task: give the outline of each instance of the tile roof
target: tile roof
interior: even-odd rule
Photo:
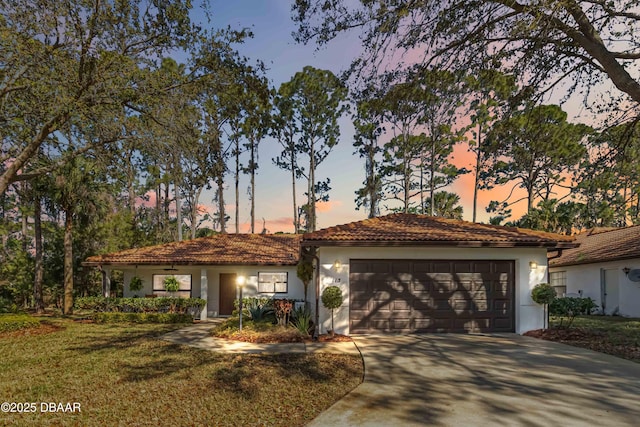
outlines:
[[[152,246],[131,249],[109,254],[90,257],[84,264],[89,266],[106,265],[242,265],[296,265],[299,259],[301,235],[283,234],[268,235],[256,234],[219,234],[213,236]]]
[[[628,227],[611,229],[591,229],[576,236],[576,242],[581,245],[577,248],[563,250],[561,256],[557,258],[548,260],[550,267],[555,267],[611,261],[622,259],[640,258],[640,225]]]
[[[303,235],[303,245],[340,245],[373,246],[402,245],[406,246],[417,245],[447,245],[474,247],[511,247],[515,246],[544,247],[573,247],[573,237],[512,227],[497,226],[421,215],[398,213],[327,228]]]

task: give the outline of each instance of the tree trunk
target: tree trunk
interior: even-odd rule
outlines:
[[[480,123],[478,125],[477,142],[476,163],[474,184],[473,201],[473,205],[472,222],[476,223],[477,217],[477,204],[479,189],[480,174],[481,162],[481,156],[482,152],[481,149],[481,145],[482,127]]]
[[[35,275],[33,292],[34,300],[34,306],[36,313],[40,314],[44,312],[43,289],[42,291],[44,269],[43,264],[42,230],[41,223],[41,201],[39,196],[34,197],[34,223],[35,245]]]
[[[309,181],[309,186],[308,190],[309,198],[309,228],[308,232],[314,232],[316,229],[316,205],[315,182],[315,158],[314,143],[313,138],[311,138],[310,149],[310,158]]]
[[[234,178],[235,182],[234,181],[235,187],[235,233],[238,234],[239,232],[239,174],[240,170],[239,153],[240,155],[239,148],[239,142],[236,137],[235,146],[235,174]]]
[[[72,240],[73,218],[71,208],[66,208],[65,213],[64,248],[64,297],[63,314],[66,315],[72,314],[73,310],[73,289],[74,285],[73,280],[73,249]]]
[[[251,220],[251,234],[255,233],[255,185],[256,163],[256,152],[255,148],[256,143],[253,141],[251,141],[251,150],[250,167],[251,179],[250,188],[251,196],[251,210],[250,214]]]
[[[179,192],[179,187],[174,182],[174,188],[176,203],[176,213],[177,231],[178,241],[183,241],[182,230],[182,221],[181,200]]]
[[[218,194],[219,214],[219,220],[221,229],[221,233],[226,233],[226,225],[224,199],[223,190],[224,182],[222,178],[218,177],[217,181],[218,187],[218,191],[217,189]]]
[[[292,180],[293,212],[294,230],[295,234],[299,234],[299,225],[298,210],[296,198],[296,173],[295,154],[292,149],[291,158],[291,166]]]

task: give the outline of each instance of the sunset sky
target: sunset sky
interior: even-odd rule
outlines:
[[[245,0],[212,0],[213,27],[251,28],[255,37],[238,47],[241,54],[255,60],[263,60],[269,69],[267,75],[272,86],[278,87],[307,65],[330,70],[337,74],[347,68],[350,63],[360,52],[360,44],[356,33],[342,37],[319,50],[313,45],[297,45],[290,34],[296,29],[290,17],[290,1],[284,0],[261,1]],[[359,188],[364,177],[364,162],[354,152],[352,144],[354,132],[350,117],[345,116],[340,122],[341,130],[341,139],[330,155],[318,168],[319,179],[331,178],[330,202],[318,206],[318,228],[360,220],[366,217],[366,210],[356,210],[354,191]],[[256,232],[261,231],[263,217],[269,232],[293,231],[290,174],[274,166],[272,160],[281,150],[277,141],[267,137],[260,145],[256,195]],[[460,178],[447,190],[459,194],[464,211],[464,219],[471,220],[473,175],[469,174]],[[249,184],[248,176],[241,176],[240,232],[249,232],[250,209],[246,191]],[[489,216],[484,210],[490,200],[502,200],[509,191],[510,187],[480,193],[478,221],[488,221]],[[456,148],[453,161],[457,166],[471,169],[472,157],[463,144]],[[228,214],[232,217],[228,230],[234,230],[233,176],[229,174],[227,181],[228,190],[225,194]],[[213,192],[204,192],[201,201],[204,206],[212,206]],[[525,206],[521,203],[514,207],[513,219],[519,218]],[[196,7],[194,14],[195,19],[205,20]],[[577,111],[568,111],[570,119],[576,115]],[[298,187],[302,191],[304,186],[301,180]],[[298,195],[298,201],[303,200],[301,191]]]

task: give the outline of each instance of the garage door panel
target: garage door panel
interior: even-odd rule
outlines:
[[[352,333],[429,331],[434,332],[460,332],[497,331],[512,332],[514,328],[514,265],[513,261],[389,260],[355,260],[351,262],[350,287],[350,324]]]

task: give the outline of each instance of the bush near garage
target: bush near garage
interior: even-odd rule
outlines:
[[[587,315],[591,314],[591,311],[596,308],[595,301],[590,298],[570,297],[563,297],[559,298],[555,298],[549,305],[549,311],[552,316],[556,316],[560,318],[560,322],[557,327],[570,328],[576,316],[581,315]]]

